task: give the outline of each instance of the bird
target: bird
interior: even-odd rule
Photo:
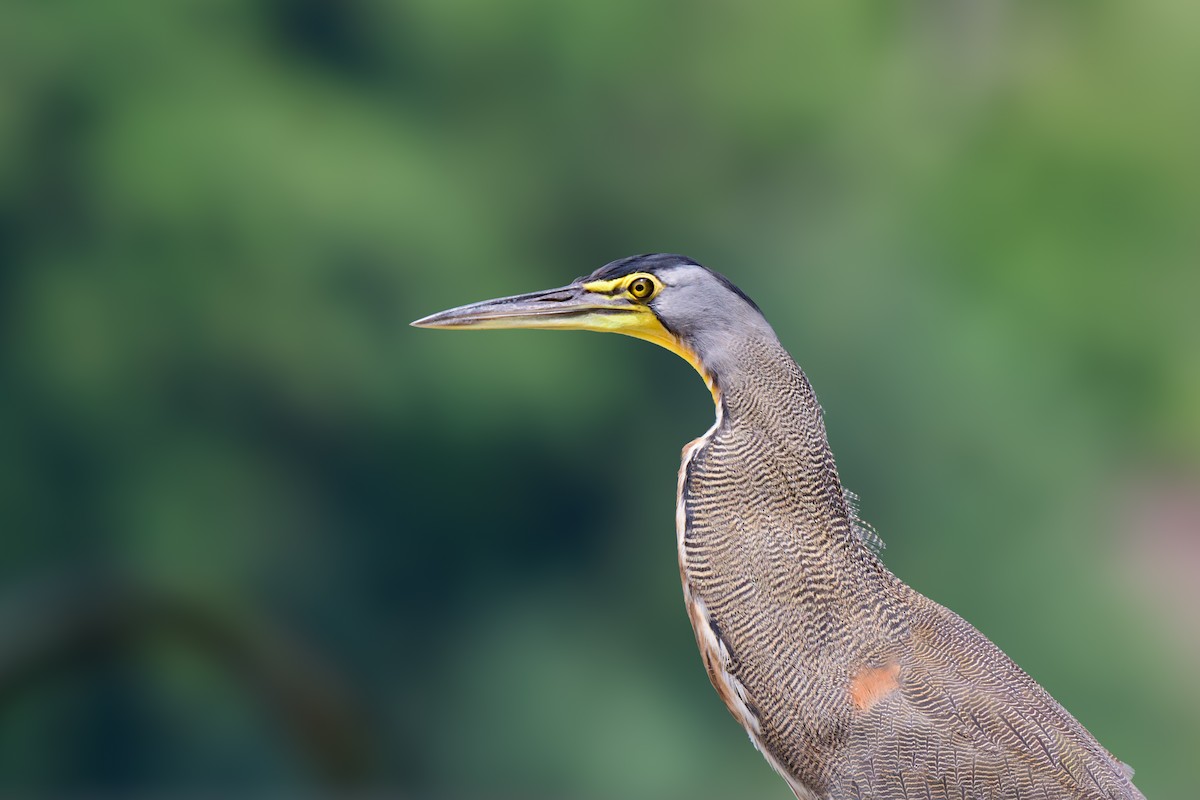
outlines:
[[[425,317],[411,325],[438,329],[575,329],[624,334],[662,346],[689,362],[705,382],[715,403],[715,421],[706,433],[683,447],[676,499],[676,539],[685,606],[710,681],[726,707],[799,800],[964,800],[1143,800],[1129,768],[1106,749],[1040,685],[966,620],[905,584],[884,565],[872,531],[858,520],[852,495],[842,487],[817,398],[805,374],[789,354],[756,304],[726,277],[685,256],[658,252],[616,260],[560,288],[472,303]]]

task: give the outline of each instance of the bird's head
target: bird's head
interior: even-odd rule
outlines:
[[[657,344],[683,357],[699,372],[715,395],[720,376],[736,366],[730,344],[742,336],[775,337],[756,305],[727,279],[683,256],[672,254],[638,255],[615,261],[561,288],[483,301],[443,311],[411,323],[419,327],[459,329],[494,329],[533,328],[587,330],[625,334]]]

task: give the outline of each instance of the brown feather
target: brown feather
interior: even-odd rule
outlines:
[[[820,408],[804,375],[778,343],[749,340],[733,343],[744,378],[721,376],[718,421],[711,432],[685,450],[679,493],[680,564],[689,611],[712,683],[755,742],[800,798],[988,798],[1018,800],[1135,800],[1141,797],[1124,768],[1080,724],[1000,650],[964,620],[901,583],[859,536],[828,445]]]

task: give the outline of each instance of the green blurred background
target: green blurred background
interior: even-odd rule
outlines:
[[[0,8],[0,781],[5,793],[379,790],[410,797],[788,798],[708,687],[680,601],[673,520],[678,448],[711,424],[708,393],[683,362],[642,342],[587,334],[443,334],[407,328],[408,320],[463,302],[562,284],[614,258],[647,251],[679,251],[725,273],[756,299],[818,389],[843,477],[884,539],[886,563],[916,588],[960,612],[1003,647],[1137,773],[1142,790],[1156,800],[1193,797],[1200,730],[1200,62],[1200,5],[1182,0],[1073,2],[565,3],[554,0],[231,0],[6,2]]]

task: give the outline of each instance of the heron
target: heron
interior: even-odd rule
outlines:
[[[969,622],[905,584],[884,565],[869,529],[858,521],[851,495],[842,487],[815,392],[756,304],[728,279],[685,256],[659,253],[618,259],[563,287],[462,305],[415,321],[417,327],[451,329],[546,328],[620,333],[658,344],[684,358],[705,381],[715,404],[715,421],[705,434],[683,447],[676,502],[676,538],[685,605],[708,676],[720,699],[799,800],[938,798],[1005,800],[1143,800],[1129,768],[1101,745],[1063,706]]]

